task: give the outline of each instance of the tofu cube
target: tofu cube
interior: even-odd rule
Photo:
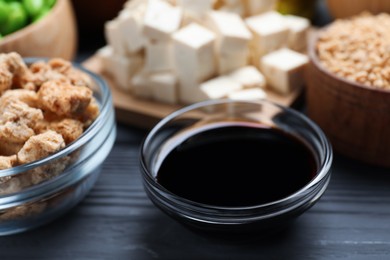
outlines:
[[[207,26],[205,23],[205,14],[204,14],[201,16],[197,16],[191,13],[185,12],[184,11],[183,15],[181,27],[184,27],[193,23],[195,23],[202,26]]]
[[[224,74],[233,70],[246,65],[247,63],[249,48],[249,42],[252,38],[252,34],[247,28],[244,22],[238,14],[221,11],[213,11],[208,14],[207,18],[209,26],[217,35],[217,44],[216,44],[218,63],[218,74]]]
[[[266,54],[283,47],[286,47],[289,33],[289,29],[286,24],[286,22],[281,14],[273,11],[255,16],[250,17],[245,20],[247,25],[252,32],[254,36],[251,45],[251,49],[252,63],[259,68],[259,58]]]
[[[242,85],[239,83],[226,76],[219,76],[202,83],[199,88],[200,92],[198,98],[199,101],[203,100],[214,99],[226,98],[229,94],[235,91],[242,89]]]
[[[141,69],[130,79],[131,91],[133,95],[139,98],[150,99],[153,97],[149,74],[147,73],[142,69]]]
[[[288,94],[297,89],[301,88],[304,83],[304,69],[308,62],[308,57],[305,55],[295,51],[285,48],[284,48],[268,54],[261,58],[261,70],[266,78],[268,86],[276,92],[283,94]]]
[[[121,10],[128,10],[132,12],[144,12],[146,9],[148,2],[149,1],[141,0],[132,0],[130,1],[126,1],[123,6],[123,9]]]
[[[106,73],[108,69],[112,67],[111,64],[111,57],[114,55],[114,51],[111,45],[106,45],[97,50],[96,55],[96,56],[100,61],[102,65],[102,70]]]
[[[249,89],[245,89],[232,92],[228,94],[228,98],[230,99],[239,100],[256,101],[255,100],[265,99],[267,96],[266,92],[262,89],[256,88],[253,88]]]
[[[133,54],[141,50],[144,46],[145,42],[145,38],[142,30],[143,26],[142,21],[142,16],[134,12],[127,10],[123,10],[118,17],[118,23],[119,31],[122,35],[123,43],[125,46],[127,53]]]
[[[174,66],[173,65],[173,58],[172,41],[156,41],[150,40],[146,42],[145,63],[145,72],[155,72],[167,70],[173,70]]]
[[[251,16],[256,15],[270,11],[275,10],[276,6],[277,0],[245,0],[246,4],[247,16]]]
[[[164,103],[171,104],[177,104],[178,102],[177,76],[170,72],[163,72],[161,73],[157,73],[151,74],[149,80],[153,99]]]
[[[298,16],[292,15],[285,15],[284,18],[289,29],[288,44],[288,48],[289,48],[296,51],[302,52],[306,51],[307,45],[307,37],[310,26],[310,20],[306,18]]]
[[[184,101],[180,101],[180,103],[189,104],[207,100],[212,99],[226,98],[229,93],[242,89],[242,85],[226,76],[220,76],[213,78],[204,82],[193,88],[179,88],[179,95],[181,91],[184,91],[188,98]]]
[[[252,38],[252,34],[247,28],[245,23],[239,15],[232,13],[221,11],[211,11],[207,17],[209,28],[213,30],[218,36],[217,40],[217,44],[220,52],[225,52],[238,51],[243,48],[247,48],[249,42]]]
[[[178,0],[177,3],[179,7],[183,9],[183,14],[182,27],[186,26],[192,23],[196,23],[203,26],[205,25],[204,21],[207,13],[212,10],[214,1],[212,0]]]
[[[115,54],[111,56],[109,61],[107,61],[108,65],[105,67],[105,71],[112,76],[117,86],[123,90],[127,91],[131,91],[131,86],[129,83],[129,81],[132,77],[139,69],[139,68],[143,66],[143,57],[139,54],[132,56],[126,56]]]
[[[191,103],[192,97],[191,98],[192,93],[191,89],[197,88],[199,84],[215,75],[216,71],[216,64],[214,48],[215,40],[216,38],[213,32],[197,24],[192,23],[173,34],[174,66],[179,82],[179,98],[182,103]]]
[[[246,13],[246,10],[244,5],[240,4],[234,5],[230,5],[228,4],[222,7],[218,10],[233,13],[234,13],[240,16],[240,17],[244,17]]]
[[[181,104],[190,104],[204,100],[204,99],[199,98],[200,94],[198,93],[200,92],[199,88],[199,84],[197,85],[188,86],[184,87],[179,83],[178,86],[178,102]]]
[[[113,48],[115,53],[123,55],[126,55],[126,50],[124,38],[120,28],[120,21],[116,19],[112,20],[105,23],[105,38],[108,44]]]
[[[266,85],[266,80],[262,73],[255,67],[253,66],[245,66],[234,71],[227,75],[230,77],[230,78],[242,84],[243,88],[264,88]]]
[[[157,40],[169,40],[172,33],[178,30],[180,26],[182,17],[182,11],[180,8],[172,6],[166,2],[159,0],[149,0],[147,8],[145,13],[144,20],[144,26],[143,31],[146,37],[150,39]]]
[[[242,6],[243,4],[243,0],[224,0],[225,7],[226,6],[230,6],[230,7],[234,6],[238,6],[238,5]]]
[[[217,54],[217,58],[218,72],[220,74],[224,74],[229,73],[238,68],[243,67],[248,65],[249,61],[249,50],[247,49],[243,49],[240,51],[234,52],[228,53],[230,52],[221,52]]]
[[[199,17],[211,10],[212,10],[214,0],[177,0],[177,5],[183,9],[186,13],[189,13]]]

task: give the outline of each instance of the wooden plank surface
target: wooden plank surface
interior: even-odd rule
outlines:
[[[103,67],[99,59],[95,54],[83,62],[83,65],[88,69],[100,75],[105,79],[111,90],[116,111],[116,116],[118,121],[126,124],[149,129],[162,118],[174,111],[184,106],[182,105],[172,105],[145,99],[136,98],[136,97],[118,88],[113,78],[103,72]],[[266,88],[267,98],[270,100],[286,106],[293,106],[295,102],[299,102],[299,100],[302,95],[302,89],[297,90],[288,95],[280,95]]]

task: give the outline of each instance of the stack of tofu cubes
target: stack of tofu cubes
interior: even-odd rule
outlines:
[[[307,33],[311,22],[306,18],[290,15],[282,15],[275,10],[276,0],[128,0],[116,18],[106,23],[105,30],[107,45],[99,50],[97,54],[103,64],[104,72],[112,76],[117,86],[136,97],[154,100],[170,104],[189,104],[209,99],[227,98],[251,100],[265,98],[268,89],[283,96],[303,86],[303,70],[308,61],[305,54]]]

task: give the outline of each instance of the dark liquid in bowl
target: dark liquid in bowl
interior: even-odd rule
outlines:
[[[302,188],[312,180],[316,173],[316,163],[315,158],[310,149],[301,141],[295,137],[280,130],[262,125],[234,125],[228,124],[205,130],[189,137],[178,145],[166,156],[157,172],[157,182],[171,192],[189,200],[210,205],[232,207],[251,206],[270,202],[285,198]]]

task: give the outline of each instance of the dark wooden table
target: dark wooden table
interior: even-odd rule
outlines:
[[[164,214],[151,203],[143,189],[138,162],[140,144],[147,131],[118,123],[118,130],[116,142],[109,156],[105,162],[99,180],[84,201],[68,213],[48,225],[20,234],[10,236],[0,237],[0,260],[13,259],[354,259],[390,259],[390,170],[362,164],[335,154],[332,177],[327,190],[318,203],[294,222],[290,228],[279,234],[261,239],[235,240],[219,239],[196,233],[179,224]],[[77,58],[80,62],[93,52],[96,45],[90,44],[91,48],[82,49]]]
[[[148,132],[118,124],[118,134],[115,146],[103,166],[103,171],[96,185],[83,202],[68,213],[50,224],[25,233],[0,238],[0,259],[160,259],[383,259],[390,258],[390,170],[372,167],[344,158],[336,154],[333,166],[332,178],[327,190],[318,203],[294,222],[289,229],[275,236],[263,239],[239,240],[231,240],[217,239],[196,233],[177,223],[158,210],[148,199],[143,189],[138,163],[138,152],[141,140]]]

